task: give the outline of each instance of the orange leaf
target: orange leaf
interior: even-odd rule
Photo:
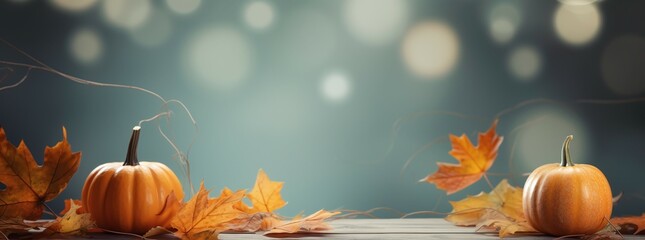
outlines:
[[[268,230],[272,228],[272,223],[277,221],[272,214],[263,212],[248,214],[250,213],[243,213],[239,215],[234,219],[226,223],[226,226],[229,230],[241,232],[249,232],[264,231]]]
[[[76,205],[79,206],[76,211],[78,211],[75,213],[80,214],[87,213],[83,207],[82,208],[82,204],[81,200],[66,199],[64,202],[65,206],[65,208],[58,214],[63,215],[64,215],[71,209],[72,205]]]
[[[176,229],[175,235],[183,239],[216,239],[219,232],[227,229],[225,224],[238,216],[242,212],[232,207],[244,197],[245,191],[238,191],[229,195],[223,194],[217,198],[208,198],[209,191],[206,190],[202,181],[200,189],[179,211],[171,222],[171,226]]]
[[[269,231],[265,233],[265,235],[294,233],[311,232],[321,231],[330,229],[330,227],[325,221],[329,218],[340,213],[341,212],[329,212],[324,210],[320,210],[315,213],[304,218],[284,222],[275,226]]]
[[[446,191],[448,195],[455,193],[469,186],[478,181],[493,164],[497,156],[498,149],[504,138],[496,134],[497,119],[486,133],[480,133],[478,138],[479,144],[475,147],[464,133],[459,137],[451,134],[450,138],[452,145],[452,149],[449,154],[459,161],[459,164],[437,163],[439,169],[433,174],[428,176],[422,180],[436,185],[438,189]]]
[[[635,234],[644,233],[645,231],[645,214],[644,212],[641,216],[619,217],[615,217],[610,220],[612,224],[617,225],[620,227],[620,232],[626,234]]]
[[[21,218],[31,220],[39,219],[43,211],[43,207],[41,203],[50,201],[60,194],[66,187],[69,181],[80,165],[81,152],[72,153],[70,144],[67,141],[67,136],[65,128],[63,128],[63,141],[59,142],[53,147],[46,147],[45,150],[43,165],[39,167],[26,145],[22,140],[17,148],[8,141],[5,134],[4,129],[0,128],[0,181],[6,185],[6,189],[0,192],[0,209],[1,217],[5,219],[10,218]]]
[[[503,216],[513,221],[521,222],[526,220],[523,213],[522,204],[522,188],[514,187],[509,184],[507,180],[503,179],[490,193],[483,193],[473,196],[469,196],[459,201],[449,201],[453,208],[452,212],[446,217],[446,220],[456,225],[463,226],[473,226],[486,220],[491,219],[490,213],[497,213],[496,216]]]
[[[271,181],[265,172],[261,168],[258,173],[256,181],[253,190],[246,196],[251,200],[254,212],[266,212],[271,213],[276,210],[286,205],[286,202],[281,198],[280,192],[283,186],[284,182],[275,182]]]

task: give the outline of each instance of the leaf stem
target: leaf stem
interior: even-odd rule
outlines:
[[[41,202],[41,203],[51,214],[57,218],[61,217],[54,212],[56,211],[52,211],[54,210],[50,208],[45,202]]]

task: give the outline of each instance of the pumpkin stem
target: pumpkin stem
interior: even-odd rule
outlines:
[[[125,162],[124,162],[123,166],[135,166],[139,165],[139,162],[137,156],[137,149],[141,127],[136,125],[133,129],[132,135],[130,140]]]
[[[574,166],[574,164],[571,159],[569,149],[570,142],[573,140],[573,135],[568,135],[570,136],[567,136],[563,144],[562,151],[561,164],[559,165],[563,167],[568,166]]]

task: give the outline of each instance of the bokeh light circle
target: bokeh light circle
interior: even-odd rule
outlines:
[[[618,94],[625,95],[636,95],[645,92],[645,68],[642,63],[645,63],[645,38],[633,35],[621,36],[611,41],[604,51],[602,56],[601,63],[602,77],[611,90]]]
[[[320,89],[322,94],[325,99],[331,102],[340,102],[346,99],[350,94],[352,90],[351,83],[348,76],[342,72],[331,72],[325,76],[322,80]]]
[[[561,150],[562,144],[566,136],[570,135],[574,135],[574,139],[571,145],[571,156],[574,163],[590,163],[594,161],[589,159],[588,149],[592,149],[590,133],[581,118],[579,117],[569,109],[554,107],[545,107],[530,111],[521,116],[514,126],[520,126],[524,124],[523,128],[519,130],[516,136],[517,152],[514,158],[514,162],[519,162],[523,172],[532,170],[542,165],[552,163],[559,163],[561,158]]]
[[[521,22],[521,15],[518,9],[513,5],[509,3],[499,4],[493,7],[489,15],[488,23],[489,28],[489,32],[494,41],[498,43],[508,43],[514,37]]]
[[[96,62],[102,55],[104,51],[103,47],[103,43],[98,33],[91,29],[85,28],[76,31],[71,37],[69,44],[69,49],[72,56],[79,62],[83,64],[90,64]]]
[[[172,22],[169,16],[163,11],[154,11],[150,17],[139,27],[130,31],[132,38],[139,44],[146,47],[155,47],[160,45],[164,43],[170,36],[172,32],[173,27]]]
[[[558,37],[566,43],[575,46],[579,46],[584,45],[592,41],[599,34],[602,24],[602,16],[598,7],[594,4],[578,5],[560,4],[556,11],[554,19],[554,26]]]
[[[260,30],[268,28],[273,22],[274,18],[274,11],[272,6],[268,3],[264,1],[254,1],[247,5],[244,11],[244,20],[248,26],[254,29]]]
[[[51,3],[57,8],[65,11],[72,12],[80,12],[88,10],[96,4],[98,0],[50,0]]]
[[[148,17],[151,15],[152,7],[150,0],[107,0],[103,1],[102,8],[103,15],[108,22],[114,26],[129,29],[134,29],[144,24]]]
[[[433,21],[425,21],[417,24],[408,31],[404,38],[401,51],[404,62],[409,70],[416,75],[428,79],[433,79],[443,76],[453,69],[459,57],[460,46],[458,37],[451,27],[441,22]]]
[[[174,12],[178,14],[189,14],[193,12],[200,6],[201,2],[201,0],[166,0],[166,3],[169,8]]]
[[[542,59],[537,49],[527,45],[523,45],[525,46],[520,46],[514,49],[509,56],[508,61],[508,66],[511,73],[518,79],[522,81],[529,81],[535,78],[541,69],[542,65]]]
[[[230,89],[239,85],[242,81],[246,79],[252,69],[253,59],[253,54],[250,43],[245,36],[235,29],[229,27],[222,26],[203,30],[198,32],[188,41],[185,60],[186,68],[192,75],[204,85],[218,89]]]
[[[402,33],[407,22],[409,13],[408,1],[392,0],[350,0],[344,2],[344,19],[350,33],[361,42],[371,45],[381,45],[389,43]]]

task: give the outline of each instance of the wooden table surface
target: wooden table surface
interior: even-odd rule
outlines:
[[[410,240],[425,239],[499,239],[497,233],[491,232],[476,232],[474,227],[458,227],[440,218],[426,218],[422,219],[347,219],[332,221],[333,230],[320,234],[305,234],[298,236],[291,235],[283,238],[277,238],[267,237],[260,234],[250,233],[224,233],[219,235],[220,239],[239,239],[243,240],[274,239],[300,239],[307,240],[330,239],[402,239]],[[104,234],[93,234],[85,239],[136,239],[124,235]],[[548,236],[537,236],[525,235],[520,237],[510,237],[510,239],[524,240],[535,239],[554,239],[554,237]],[[642,235],[638,236],[625,236],[626,239],[643,239]],[[163,236],[157,239],[177,239],[169,235]]]

